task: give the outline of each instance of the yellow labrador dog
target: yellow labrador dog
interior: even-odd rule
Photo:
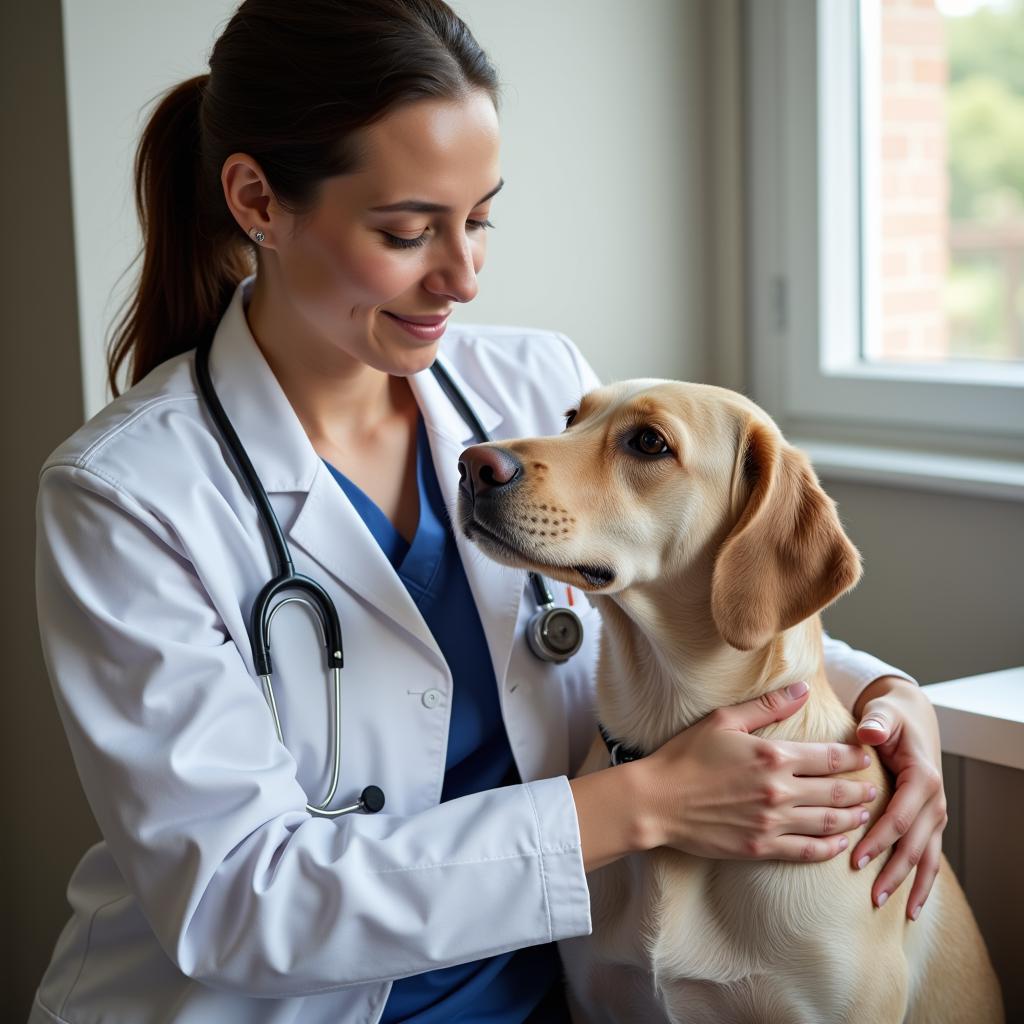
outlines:
[[[779,739],[856,743],[855,722],[830,689],[824,674],[819,611],[859,581],[860,560],[805,455],[786,443],[769,415],[741,395],[709,385],[634,379],[588,393],[562,435],[473,446],[463,454],[459,517],[463,531],[500,562],[533,569],[588,591],[603,617],[597,685],[598,718],[613,738],[648,752],[711,712],[797,680],[808,681],[812,694],[800,712],[759,732]],[[945,858],[925,911],[916,923],[906,920],[907,883],[880,909],[872,905],[869,891],[885,857],[858,873],[843,855],[821,863],[709,860],[664,848],[616,861],[590,874],[593,934],[562,944],[575,1020],[583,1023],[776,1024],[1002,1022],[999,986],[973,916]],[[880,790],[869,821],[850,838],[850,849],[883,809],[892,788],[871,747],[871,767],[843,777],[869,781]],[[608,767],[608,751],[597,741],[581,773]]]

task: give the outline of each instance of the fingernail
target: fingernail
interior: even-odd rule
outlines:
[[[869,755],[865,754],[863,760],[863,766],[867,767],[871,764]]]
[[[863,855],[857,863],[857,868],[862,869],[869,863],[870,859],[870,855]]]
[[[802,681],[788,685],[786,688],[787,695],[792,699],[796,699],[806,693],[809,687],[807,683]]]
[[[860,820],[862,824],[867,821],[870,816],[869,811],[865,810],[861,812]]]
[[[842,850],[846,849],[848,845],[848,840],[846,836],[841,836],[839,840],[839,849]]]
[[[877,902],[877,906],[880,907],[884,905],[888,897],[888,893],[883,891],[879,896]]]
[[[883,731],[885,727],[881,722],[873,719],[867,719],[860,723],[860,728]]]
[[[916,921],[923,906],[919,905],[915,907],[911,914],[912,920]]]
[[[873,800],[877,794],[877,789],[872,785],[869,789],[869,799]]]

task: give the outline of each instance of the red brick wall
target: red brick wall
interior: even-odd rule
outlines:
[[[918,360],[944,359],[948,347],[944,299],[948,257],[948,181],[946,165],[946,97],[947,73],[944,21],[931,0],[881,0],[881,32],[882,36],[880,108],[880,266],[872,270],[878,275],[882,358]]]

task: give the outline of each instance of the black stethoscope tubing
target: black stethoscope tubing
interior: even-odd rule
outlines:
[[[229,450],[245,480],[271,544],[277,564],[277,574],[259,592],[250,614],[250,633],[253,643],[255,668],[260,676],[272,673],[268,613],[271,600],[286,587],[305,591],[320,614],[325,635],[329,668],[342,668],[344,663],[341,627],[336,608],[323,587],[314,580],[295,571],[290,551],[268,496],[214,389],[208,366],[208,360],[211,341],[197,347],[195,363],[199,387],[208,408]]]

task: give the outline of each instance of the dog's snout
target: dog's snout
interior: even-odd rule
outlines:
[[[500,448],[484,445],[474,445],[463,452],[459,460],[460,486],[472,498],[509,485],[522,474],[522,465],[512,453]]]

